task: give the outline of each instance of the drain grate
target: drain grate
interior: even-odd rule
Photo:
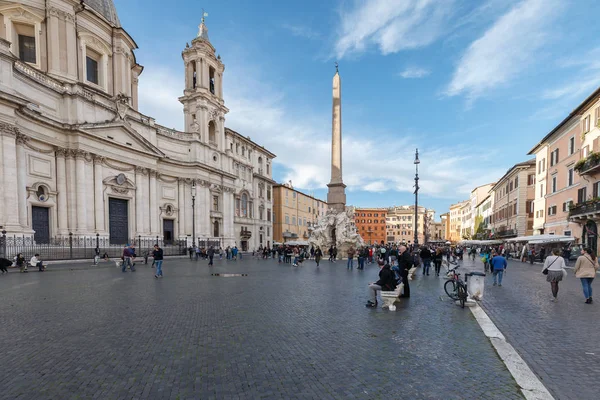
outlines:
[[[248,276],[248,274],[242,274],[224,273],[212,273],[211,276],[224,277],[241,277]]]

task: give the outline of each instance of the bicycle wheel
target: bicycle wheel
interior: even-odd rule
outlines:
[[[466,287],[462,284],[458,283],[457,288],[458,299],[460,302],[461,307],[464,308],[467,297]]]
[[[454,300],[458,300],[457,283],[453,280],[448,280],[444,285],[444,289],[446,293],[450,298]]]

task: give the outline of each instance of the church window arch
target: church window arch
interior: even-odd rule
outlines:
[[[241,213],[242,217],[248,217],[248,195],[245,193],[243,193],[241,197]]]
[[[208,125],[209,137],[209,143],[216,144],[216,129],[214,121],[210,121]]]

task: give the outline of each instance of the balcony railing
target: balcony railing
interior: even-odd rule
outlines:
[[[499,231],[495,233],[495,236],[498,238],[503,238],[512,236],[516,236],[516,234],[515,230],[511,229],[508,230],[500,231]]]
[[[588,157],[579,161],[575,164],[574,169],[581,175],[585,175],[600,171],[600,153],[596,152],[592,152]]]
[[[600,199],[594,199],[581,203],[577,204],[569,209],[569,217],[573,219],[583,219],[596,216],[600,216]]]
[[[252,233],[251,231],[242,229],[240,232],[240,238],[244,240],[245,239],[250,239],[252,235]]]

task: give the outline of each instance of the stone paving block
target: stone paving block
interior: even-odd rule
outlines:
[[[250,258],[235,262],[216,259],[214,268],[185,259],[165,260],[163,280],[155,280],[152,267],[139,265],[136,273],[122,273],[116,268],[56,271],[51,274],[9,274],[0,278],[0,318],[3,322],[0,338],[6,345],[0,361],[9,376],[0,377],[0,393],[9,398],[31,398],[43,387],[40,397],[50,399],[78,396],[92,398],[155,398],[178,399],[192,398],[371,399],[376,398],[521,399],[517,386],[470,313],[442,299],[444,279],[420,276],[411,283],[413,297],[398,304],[397,312],[365,309],[368,283],[377,279],[378,267],[369,265],[365,271],[347,271],[342,264],[323,263],[319,269],[309,260],[300,268]],[[214,274],[248,274],[238,277],[210,276]]]

